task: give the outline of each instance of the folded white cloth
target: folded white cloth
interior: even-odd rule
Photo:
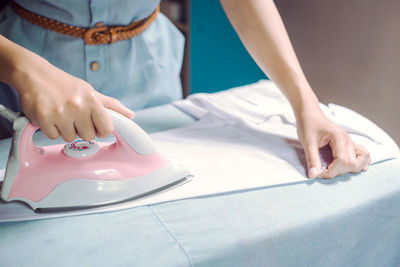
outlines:
[[[189,168],[194,176],[193,181],[183,186],[150,199],[139,202],[138,204],[146,204],[191,197],[221,193],[302,181],[306,180],[306,159],[303,148],[298,140],[296,132],[295,118],[289,103],[277,87],[271,81],[261,81],[254,84],[244,86],[213,94],[197,94],[189,96],[186,100],[174,102],[177,107],[199,119],[195,124],[182,128],[153,134],[152,137],[160,151],[172,160],[181,163]],[[333,104],[326,105],[320,104],[321,108],[327,117],[345,129],[355,141],[366,147],[371,153],[372,163],[398,157],[400,153],[397,145],[385,132],[372,122],[352,110]],[[332,159],[331,151],[326,148],[320,150],[323,167]]]
[[[176,102],[175,105],[184,111],[199,119],[208,114],[212,114],[212,116],[230,122],[235,125],[244,128],[248,131],[253,131],[276,134],[287,138],[297,139],[295,117],[288,101],[276,86],[271,81],[263,80],[256,83],[213,94],[198,94],[192,95],[186,100]],[[320,104],[321,109],[327,117],[348,132],[354,141],[366,147],[371,152],[372,163],[374,163],[399,156],[399,149],[397,145],[390,136],[375,124],[366,118],[348,108],[333,104],[324,105]]]

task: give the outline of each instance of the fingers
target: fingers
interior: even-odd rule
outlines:
[[[115,111],[121,114],[130,119],[133,119],[135,115],[135,113],[131,110],[127,108],[118,100],[114,98],[100,94],[98,92],[100,100],[104,106],[105,107]]]
[[[111,134],[113,130],[113,126],[112,122],[104,108],[100,108],[91,115],[82,116],[74,121],[68,121],[58,122],[56,125],[47,123],[42,127],[39,126],[42,132],[49,138],[53,140],[58,138],[60,135],[67,143],[73,142],[77,138],[76,134],[82,139],[86,141],[91,141],[97,136],[101,138],[106,137]]]
[[[319,174],[321,170],[321,163],[319,153],[319,149],[318,144],[315,139],[307,144],[304,145],[305,152],[307,160],[308,172],[308,177],[311,178],[316,178]]]
[[[91,119],[90,113],[83,117],[81,117],[76,119],[74,123],[74,128],[76,132],[80,138],[86,141],[90,141],[94,139],[96,135],[96,130],[94,125]]]
[[[91,141],[97,136],[101,138],[106,137],[112,133],[113,129],[113,125],[111,120],[108,114],[103,107],[99,107],[92,112],[85,115],[82,115],[73,121],[67,121],[60,122],[56,125],[52,127],[42,128],[43,133],[47,136],[52,139],[56,139],[59,135],[67,142],[73,142],[77,138],[76,134],[82,139],[86,141]]]
[[[93,108],[71,108],[66,111],[66,109],[58,109],[52,112],[48,110],[44,111],[39,111],[41,112],[34,121],[48,138],[55,140],[60,136],[67,142],[73,142],[77,137],[77,135],[85,141],[90,141],[94,139],[96,135],[100,137],[106,137],[112,133],[113,129],[113,124],[108,113],[102,104],[98,99],[95,99],[95,103],[91,105]]]
[[[38,116],[33,118],[29,118],[32,122],[38,126],[45,136],[46,135],[49,139],[53,140],[57,139],[61,134],[60,134],[59,130],[55,124],[50,116],[45,114],[46,113],[43,113]]]
[[[75,140],[76,136],[75,128],[74,125],[73,121],[67,121],[69,122],[63,121],[65,122],[58,122],[56,126],[57,129],[63,139],[67,142],[72,142]]]
[[[341,160],[337,159],[335,159],[325,170],[320,173],[319,177],[322,178],[332,178],[342,174],[346,173],[345,168],[345,164],[343,164]]]
[[[113,128],[111,120],[106,112],[105,107],[112,109],[130,118],[134,117],[134,113],[125,107],[118,101],[110,97],[107,97],[97,92],[90,84],[59,69],[52,65],[47,61],[36,60],[35,65],[21,81],[17,87],[22,89],[18,90],[21,107],[27,117],[33,122],[38,125],[44,134],[51,139],[55,139],[61,135],[64,140],[71,143],[78,135],[83,139],[87,141],[92,140],[97,135],[104,137],[110,134]]]
[[[114,128],[113,129],[113,124],[111,119],[109,115],[104,107],[94,109],[91,115],[91,119],[95,128],[96,132],[96,135],[101,138],[104,138],[111,134]]]
[[[91,141],[97,136],[101,138],[104,138],[110,135],[114,129],[112,121],[102,101],[102,97],[107,97],[101,94],[96,91],[92,91],[90,99],[92,103],[92,108],[88,110],[90,112],[83,116],[78,117],[75,121],[75,128],[78,134],[83,140],[87,141]],[[112,107],[116,106],[121,105],[118,100],[108,97]],[[117,103],[112,102],[113,100]]]
[[[354,143],[348,134],[342,129],[327,118],[319,109],[312,108],[304,110],[298,114],[296,119],[297,127],[297,133],[306,153],[309,171],[309,177],[315,177],[315,171],[320,171],[321,165],[319,154],[319,148],[329,144],[332,151],[333,161],[329,164],[325,170],[317,174],[317,177],[324,178],[330,178],[350,172],[355,173],[363,170],[367,170],[368,165],[371,161],[368,151],[363,147]]]
[[[76,132],[79,136],[81,138],[86,141],[91,141],[97,136],[101,138],[105,138],[111,134],[113,130],[113,124],[111,118],[102,104],[98,99],[94,100],[93,108],[88,110],[83,111],[80,116],[75,118],[74,124]]]
[[[370,154],[367,150],[367,149],[362,146],[358,144],[355,144],[355,150],[357,159],[358,158],[361,163],[362,167],[362,171],[367,171],[368,167],[371,162],[371,159]]]
[[[330,143],[334,159],[327,169],[320,173],[320,178],[330,178],[347,173],[357,173],[363,170],[367,170],[368,166],[370,162],[370,157],[369,153],[365,148],[360,145],[353,143],[350,137],[346,133],[340,137],[336,136]]]
[[[367,164],[363,169],[363,171],[367,171],[369,166],[371,162],[371,158],[370,156]]]
[[[47,124],[42,126],[38,125],[39,126],[41,131],[50,139],[53,140],[57,139],[60,135],[58,130],[55,125],[51,124],[47,125]]]

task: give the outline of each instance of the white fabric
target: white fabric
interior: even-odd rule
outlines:
[[[182,128],[153,134],[152,137],[160,151],[172,160],[181,163],[189,168],[194,176],[193,181],[183,186],[140,203],[145,204],[190,197],[214,194],[220,193],[301,181],[306,180],[306,158],[302,147],[297,137],[295,123],[295,118],[289,103],[277,87],[271,81],[261,81],[257,83],[212,94],[198,94],[192,95],[186,100],[175,102],[177,107],[199,119],[195,124]],[[347,131],[356,142],[366,147],[371,154],[372,164],[400,156],[399,149],[395,142],[379,127],[361,115],[347,108],[332,104],[327,105],[320,104],[321,108],[327,117]],[[332,159],[331,152],[328,148],[320,150],[323,167]]]
[[[262,132],[267,132],[295,139],[297,139],[295,124],[295,118],[289,103],[277,87],[271,81],[261,81],[257,83],[213,94],[198,94],[190,96],[188,100],[181,101],[174,103],[181,109],[199,119],[209,112],[214,116],[251,130]],[[357,113],[345,107],[333,104],[326,105],[320,104],[321,109],[327,117],[348,132],[355,141],[365,146],[370,151],[373,163],[392,158],[398,157],[399,153],[399,148],[392,138],[374,123]]]
[[[294,115],[288,102],[274,84],[268,81],[261,81],[257,83],[213,94],[198,94],[192,95],[186,100],[179,101],[175,103],[177,107],[199,119],[196,123],[186,127],[156,133],[151,135],[159,151],[172,161],[179,163],[188,167],[194,177],[193,181],[175,189],[151,198],[137,201],[136,206],[193,197],[301,181],[306,180],[306,158],[301,145],[297,138]],[[370,151],[373,163],[399,156],[399,149],[393,140],[382,130],[369,120],[349,109],[336,105],[330,104],[326,106],[321,104],[321,108],[328,117],[349,132],[353,139],[364,146]],[[331,153],[329,149],[321,150],[321,158],[325,166],[327,161],[331,160]]]

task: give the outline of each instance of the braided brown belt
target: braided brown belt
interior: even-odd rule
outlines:
[[[34,24],[59,33],[81,38],[86,42],[84,43],[91,45],[110,44],[117,41],[129,39],[140,34],[155,20],[160,9],[159,5],[152,14],[142,20],[136,21],[126,26],[105,26],[101,23],[98,23],[96,27],[90,28],[84,28],[62,23],[58,21],[45,17],[27,10],[15,2],[13,0],[12,5],[13,10],[22,18]]]

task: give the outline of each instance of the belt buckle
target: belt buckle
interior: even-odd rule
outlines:
[[[118,40],[117,35],[118,35],[118,31],[119,31],[124,27],[115,27],[99,26],[101,27],[96,27],[90,28],[86,31],[83,38],[86,44],[92,45],[101,44],[106,44],[106,43],[110,44]],[[101,34],[110,36],[108,42],[102,42],[93,37],[96,34]]]

